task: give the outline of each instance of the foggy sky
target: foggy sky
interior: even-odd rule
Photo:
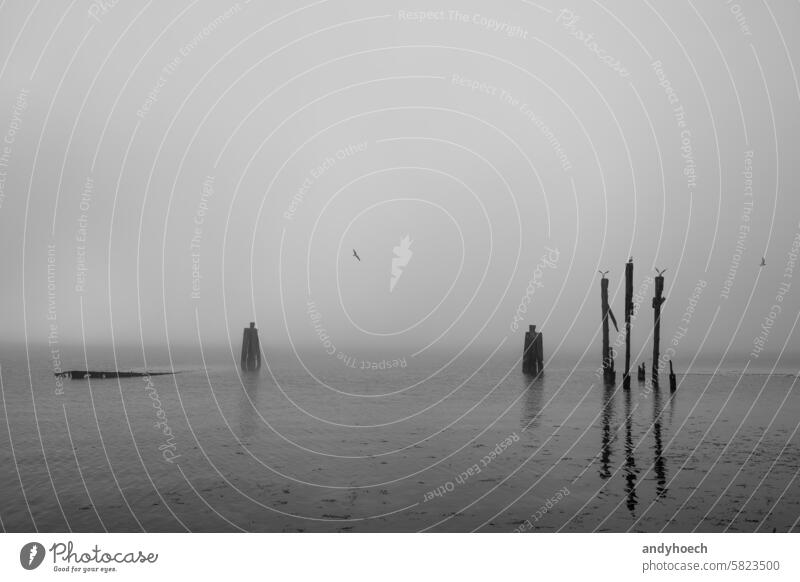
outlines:
[[[525,326],[536,323],[545,333],[547,355],[599,353],[599,270],[610,269],[612,309],[622,321],[624,262],[635,257],[634,287],[645,294],[634,328],[634,348],[649,351],[653,267],[667,268],[661,342],[681,360],[724,353],[748,355],[762,337],[760,358],[774,358],[783,348],[797,356],[797,340],[789,339],[800,310],[800,269],[788,257],[800,229],[797,58],[800,48],[790,25],[800,18],[797,3],[665,2],[618,5],[590,2],[398,2],[366,1],[118,3],[105,9],[88,2],[6,2],[0,9],[0,96],[2,273],[1,340],[45,343],[54,330],[60,343],[231,344],[238,350],[242,327],[256,320],[266,351],[297,348],[320,355],[327,349],[320,328],[339,352],[409,356],[427,348],[454,354],[466,346],[519,351]],[[412,256],[391,292],[393,248],[408,234]],[[531,300],[514,330],[515,316],[526,293]]]

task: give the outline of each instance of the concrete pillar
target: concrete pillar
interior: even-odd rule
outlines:
[[[261,363],[260,344],[259,345],[258,331],[255,327],[255,322],[250,322],[249,328],[244,328],[243,334],[241,358],[241,366],[243,370],[255,370],[260,368]]]
[[[543,371],[543,345],[541,332],[536,332],[536,325],[529,325],[529,331],[525,332],[523,358],[523,373],[536,375]]]

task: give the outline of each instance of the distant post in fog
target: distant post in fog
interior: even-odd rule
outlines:
[[[255,322],[250,322],[249,328],[244,328],[243,335],[241,357],[241,366],[243,370],[254,370],[259,369],[261,364],[260,351],[260,347],[258,335],[258,331],[255,327]]]
[[[529,325],[529,331],[525,332],[523,359],[523,373],[528,374],[536,375],[543,371],[543,341],[541,332],[536,332],[536,325]]]
[[[625,389],[630,389],[630,367],[631,345],[631,320],[634,308],[633,303],[633,259],[631,257],[625,266],[625,343],[625,363],[623,383]]]
[[[653,356],[652,365],[652,385],[657,388],[659,384],[660,332],[660,324],[661,306],[665,300],[663,296],[664,280],[663,271],[657,271],[659,275],[655,277],[655,295],[652,301],[654,312]]]
[[[676,377],[675,372],[674,374],[673,363],[671,359],[669,363],[670,365],[670,371],[669,376],[670,388],[671,392],[677,391],[676,390],[677,386]]]

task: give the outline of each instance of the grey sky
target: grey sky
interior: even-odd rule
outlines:
[[[668,268],[661,342],[677,341],[676,356],[687,360],[702,344],[704,356],[730,349],[746,356],[760,336],[767,355],[781,349],[798,314],[800,290],[787,262],[799,225],[797,38],[789,26],[800,18],[797,3],[655,2],[621,6],[595,3],[468,2],[408,3],[382,1],[278,2],[119,3],[105,10],[86,1],[49,3],[7,2],[0,9],[0,139],[12,136],[4,155],[0,225],[4,240],[0,340],[45,341],[54,322],[61,342],[80,341],[82,325],[90,342],[114,341],[189,344],[226,342],[229,332],[237,350],[242,327],[255,318],[268,349],[294,342],[313,352],[325,349],[313,324],[323,327],[339,350],[409,355],[428,346],[455,352],[475,338],[475,346],[519,349],[522,331],[510,327],[532,279],[531,303],[519,325],[543,325],[549,356],[563,338],[563,353],[599,352],[599,269],[611,269],[612,307],[621,320],[623,264],[632,253],[636,262],[635,287],[647,291],[633,335],[637,349],[651,328],[652,267]],[[390,292],[392,249],[409,234],[413,255]],[[536,271],[547,246],[558,258]],[[694,293],[698,309],[685,320]]]

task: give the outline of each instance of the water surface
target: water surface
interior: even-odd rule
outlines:
[[[64,394],[57,394],[50,358],[35,350],[5,358],[2,369],[3,395],[0,426],[0,520],[7,531],[240,531],[515,531],[784,531],[797,530],[800,505],[798,434],[800,403],[793,375],[720,373],[680,375],[677,393],[635,382],[631,390],[603,385],[590,369],[549,369],[537,380],[521,375],[513,357],[460,361],[440,371],[441,361],[377,371],[348,368],[334,359],[316,360],[304,367],[289,357],[253,373],[242,373],[233,365],[186,364],[179,375],[142,378],[64,382]],[[91,362],[92,368],[114,363],[105,360]],[[166,425],[174,438],[163,435]]]

